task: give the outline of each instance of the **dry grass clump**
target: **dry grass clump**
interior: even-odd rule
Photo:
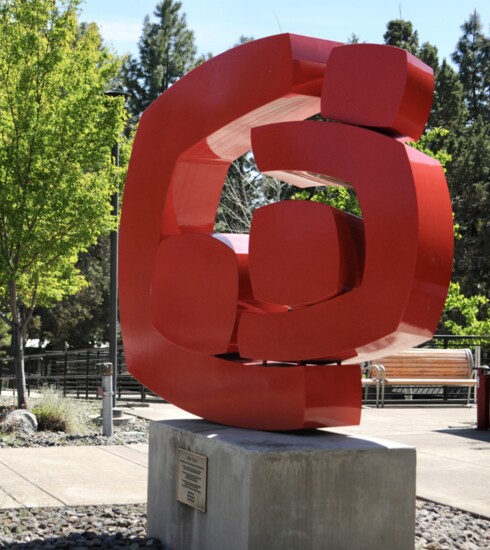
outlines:
[[[37,416],[39,430],[58,432],[64,432],[68,434],[85,434],[89,432],[89,420],[84,413],[83,408],[79,407],[77,401],[65,397],[61,391],[51,387],[46,387],[41,391],[41,396],[31,411]]]

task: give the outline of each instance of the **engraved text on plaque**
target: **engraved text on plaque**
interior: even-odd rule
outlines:
[[[206,513],[206,495],[207,473],[207,457],[179,448],[177,458],[177,500]]]

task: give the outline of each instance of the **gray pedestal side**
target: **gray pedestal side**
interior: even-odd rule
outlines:
[[[198,420],[172,420],[152,423],[150,433],[148,503],[148,536],[157,537],[170,549],[177,550],[353,550],[414,549],[416,449],[387,441],[346,436],[322,431],[274,433],[232,428]],[[176,453],[179,448],[207,457],[206,513],[177,501],[177,468],[183,466]]]

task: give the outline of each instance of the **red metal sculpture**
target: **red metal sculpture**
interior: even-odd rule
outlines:
[[[120,280],[121,319],[128,370],[145,385],[174,404],[209,420],[247,428],[281,430],[356,424],[360,421],[361,387],[359,363],[421,343],[433,335],[444,303],[452,266],[452,212],[444,175],[439,163],[403,143],[405,138],[419,139],[429,114],[433,91],[433,71],[407,52],[390,46],[350,45],[287,34],[250,42],[212,59],[177,82],[146,110],[138,128],[125,189],[121,227]],[[213,235],[213,228],[220,195],[230,162],[252,148],[260,170],[299,187],[336,184],[353,187],[361,205],[362,219],[321,204],[290,200],[261,208],[254,213],[250,235]],[[319,112],[333,122],[303,120]]]

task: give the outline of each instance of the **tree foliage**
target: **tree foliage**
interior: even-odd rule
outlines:
[[[295,200],[309,200],[313,202],[318,202],[326,204],[338,209],[349,213],[358,216],[362,215],[360,206],[355,193],[352,189],[338,186],[319,186],[311,188],[304,189],[293,194],[292,199]]]
[[[418,32],[413,29],[413,24],[409,21],[401,19],[388,21],[387,30],[383,36],[385,44],[402,48],[415,55],[417,55],[419,51],[419,45]]]
[[[488,313],[488,304],[490,300],[485,295],[477,294],[468,297],[462,293],[459,283],[452,282],[450,286],[445,306],[445,317],[443,322],[444,326],[450,333],[460,335],[472,335],[477,336],[490,334],[490,317]],[[474,340],[468,343],[474,345],[484,344],[485,341]]]
[[[436,75],[433,106],[432,112],[429,121],[429,127],[439,127],[450,131],[453,135],[462,128],[467,118],[467,112],[463,94],[463,87],[458,74],[444,58],[440,67],[435,74]]]
[[[181,12],[182,3],[174,0],[163,0],[156,5],[154,12],[155,22],[147,15],[144,20],[142,33],[138,45],[139,54],[138,58],[130,55],[123,66],[122,77],[125,87],[130,95],[128,99],[128,107],[136,121],[142,113],[159,95],[196,65],[200,61],[196,58],[197,50],[195,44],[193,31],[187,27],[185,14]]]
[[[77,13],[78,0],[12,0],[0,2],[0,315],[12,328],[19,386],[23,385],[23,344],[35,305],[47,306],[81,289],[86,283],[76,266],[78,254],[97,241],[99,236],[114,227],[109,199],[114,190],[115,181],[110,166],[110,147],[125,123],[121,100],[104,97],[104,86],[117,75],[118,65],[102,44],[96,25],[79,27]],[[20,405],[25,400],[24,388],[18,387]]]
[[[452,145],[452,159],[448,171],[448,181],[452,192],[453,204],[456,220],[460,226],[461,238],[456,244],[454,273],[466,294],[481,293],[490,296],[490,220],[489,216],[490,208],[490,128],[480,116],[474,123],[466,125]]]
[[[454,281],[443,321],[450,321],[446,328],[456,332],[475,325],[457,306],[459,300],[462,307],[475,296],[490,297],[490,226],[488,213],[490,209],[489,90],[489,38],[485,36],[479,16],[473,11],[462,26],[462,34],[452,58],[454,66],[438,56],[437,48],[428,42],[419,45],[419,37],[411,22],[400,19],[388,22],[384,43],[405,48],[433,68],[435,77],[435,96],[427,131],[415,147],[438,158],[445,168],[452,198],[458,237],[456,244]],[[137,57],[129,57],[123,66],[122,81],[132,95],[128,104],[135,122],[146,107],[163,91],[205,58],[197,58],[193,33],[187,26],[181,2],[165,0],[157,4],[153,18],[145,18]],[[260,174],[253,161],[253,156],[249,153],[232,162],[224,188],[216,222],[215,230],[227,232],[247,232],[254,209],[267,203],[292,197],[324,202],[359,215],[359,207],[355,194],[346,188],[323,187],[301,190]],[[68,341],[72,345],[95,342],[104,337],[103,309],[107,298],[107,284],[106,269],[99,262],[106,261],[102,244],[90,248],[87,256],[82,256],[77,266],[91,284],[80,290],[75,300],[62,300],[48,316],[44,308],[45,319],[39,326],[40,333],[51,340]],[[480,308],[477,318],[484,321],[487,306],[477,298]],[[250,41],[250,37],[240,37],[235,45]],[[78,34],[85,35],[89,28],[79,27]],[[359,37],[352,35],[348,42],[359,42]],[[84,166],[82,173],[93,173]],[[31,5],[39,4],[41,0],[34,0]]]
[[[463,88],[468,109],[470,120],[474,121],[481,115],[486,123],[490,122],[490,39],[483,34],[481,21],[478,13],[475,10],[461,28],[463,33],[452,56],[453,60],[459,67],[459,75]]]
[[[31,329],[29,333],[31,338],[37,338],[47,349],[64,351],[68,347],[79,349],[94,347],[108,341],[109,299],[109,278],[110,254],[108,237],[103,237],[86,252],[81,254],[77,266],[88,284],[75,295],[66,297],[49,308],[36,308]]]
[[[128,57],[111,87],[124,85],[130,93],[126,103],[133,115],[133,124],[137,122],[140,114],[160,93],[202,59],[196,58],[193,33],[187,29],[180,2],[158,2],[155,11],[155,19],[146,16],[139,45],[141,54],[137,57]],[[38,339],[50,349],[79,348],[91,347],[106,342],[108,337],[109,301],[109,269],[110,255],[107,240],[103,237],[86,252],[81,254],[76,266],[88,284],[72,296],[67,296],[52,306],[46,307],[37,307],[34,313],[35,321],[31,326],[29,337]],[[120,137],[120,169],[113,167],[122,197],[125,174],[131,151],[132,139],[130,135]],[[132,125],[126,129],[131,133]]]
[[[397,20],[389,23],[385,38],[387,43],[406,48],[433,67],[435,76],[435,90],[434,101],[427,131],[419,145],[425,152],[434,154],[444,165],[452,199],[458,237],[455,243],[455,254],[453,279],[443,320],[445,328],[465,335],[472,331],[486,331],[485,318],[488,314],[486,301],[490,294],[490,153],[489,107],[490,89],[490,40],[484,33],[478,12],[472,12],[461,27],[462,33],[452,57],[456,70],[444,59],[440,65],[436,61],[436,57],[427,44],[418,49],[418,35],[409,22]],[[478,325],[469,313],[478,305]]]
[[[33,320],[29,329],[29,338],[37,339],[43,347],[54,350],[77,349],[99,346],[107,342],[109,335],[110,272],[110,251],[109,240],[106,235],[102,235],[96,243],[89,247],[87,251],[80,254],[76,267],[84,278],[87,284],[74,295],[66,296],[59,302],[50,307],[37,307],[34,312]],[[119,188],[119,197],[121,197],[132,144],[132,138],[126,138],[123,134],[119,139],[119,167],[112,166],[113,175]]]

